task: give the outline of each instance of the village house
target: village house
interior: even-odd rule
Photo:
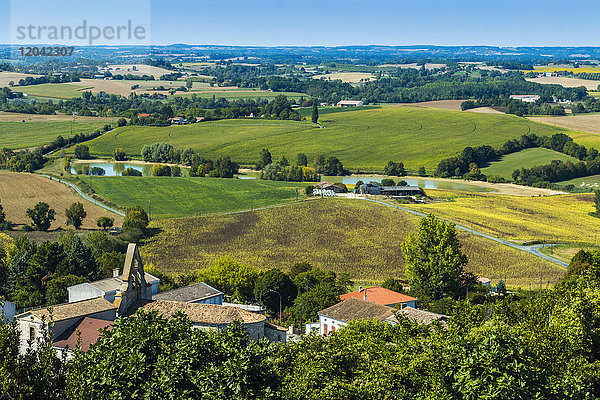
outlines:
[[[391,307],[399,306],[399,308],[410,307],[416,308],[417,298],[400,293],[381,287],[372,287],[368,288],[359,288],[359,290],[341,295],[340,298],[342,301],[350,298],[356,298],[375,303],[381,305]]]
[[[111,329],[116,317],[129,317],[135,314],[140,307],[148,311],[156,311],[168,318],[180,310],[188,315],[196,328],[221,330],[236,321],[240,321],[252,340],[266,339],[272,341],[283,342],[287,340],[286,329],[267,323],[264,315],[248,311],[235,306],[223,305],[223,293],[204,283],[201,283],[159,294],[158,289],[160,280],[145,272],[137,245],[129,244],[122,275],[97,281],[72,286],[67,289],[69,294],[69,303],[27,311],[15,317],[21,340],[20,350],[23,354],[29,346],[35,346],[48,331],[48,324],[52,325],[50,337],[52,345],[58,352],[69,356],[80,339],[81,350],[85,351],[99,339],[101,329]]]
[[[318,334],[323,335],[327,335],[346,326],[352,321],[370,321],[374,320],[394,324],[398,323],[398,316],[404,316],[415,323],[428,325],[436,321],[445,326],[449,317],[445,315],[439,314],[417,309],[412,307],[405,307],[401,309],[396,309],[354,297],[350,297],[330,307],[318,312],[319,320]]]
[[[332,191],[335,193],[346,193],[348,189],[333,184],[328,182],[320,182],[315,185],[316,189]]]
[[[335,105],[338,107],[361,107],[364,105],[362,101],[346,100],[341,100]]]

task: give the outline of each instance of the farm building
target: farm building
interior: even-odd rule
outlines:
[[[316,188],[323,190],[330,190],[336,193],[346,193],[347,189],[330,183],[328,182],[320,182],[315,185]]]
[[[512,95],[511,94],[510,99],[520,100],[524,102],[531,103],[533,103],[540,99],[540,96],[536,95]]]
[[[338,107],[361,107],[364,105],[362,101],[346,100],[341,100],[335,105]]]
[[[483,277],[478,277],[477,281],[483,285],[484,286],[488,288],[489,288],[491,284],[491,280],[489,278]]]
[[[223,293],[216,289],[205,283],[199,283],[184,287],[153,295],[153,300],[175,301],[189,303],[215,304],[219,305],[223,305]]]
[[[417,309],[413,307],[405,307],[402,309],[394,309],[390,307],[353,297],[350,297],[318,313],[319,319],[319,334],[326,335],[347,326],[349,322],[363,320],[368,321],[375,320],[392,324],[398,324],[398,316],[403,316],[418,324],[428,325],[436,321],[440,322],[444,327],[449,319],[448,316]]]
[[[359,288],[359,290],[341,295],[340,298],[342,301],[350,298],[356,298],[382,305],[392,307],[399,305],[401,309],[408,306],[411,307],[416,307],[416,301],[419,299],[403,294],[381,287],[371,287],[369,288]]]
[[[372,183],[368,183],[360,186],[359,190],[361,194],[377,195],[394,196],[406,196],[417,195],[421,193],[420,187],[416,186],[381,186],[377,184]]]

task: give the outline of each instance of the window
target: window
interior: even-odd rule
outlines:
[[[35,336],[35,328],[32,326],[30,326],[29,329],[29,338],[30,340],[34,340]]]
[[[323,324],[323,334],[326,335],[328,334],[328,328],[327,324]]]

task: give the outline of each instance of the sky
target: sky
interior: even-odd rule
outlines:
[[[112,1],[80,0],[73,6],[56,6],[73,0],[38,1],[34,0],[0,0],[0,43],[13,43],[15,21],[35,20],[35,15],[42,16],[46,24],[55,21],[77,23],[85,17],[101,19],[107,24],[114,18],[147,18],[148,40],[153,44],[171,44],[175,43],[262,46],[328,46],[376,44],[385,45],[412,45],[416,44],[449,45],[541,46],[600,46],[596,20],[600,20],[600,0],[578,0],[576,8],[563,1],[547,0],[543,2],[516,0],[329,0],[170,0],[137,0],[134,9],[123,11],[128,0]],[[48,10],[40,11],[46,3],[52,5]],[[78,5],[90,5],[84,11]]]

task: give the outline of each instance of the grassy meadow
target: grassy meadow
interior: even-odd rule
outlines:
[[[171,273],[187,272],[207,267],[220,257],[226,256],[261,269],[278,268],[287,269],[296,262],[307,261],[319,268],[345,273],[356,279],[382,280],[390,276],[404,276],[404,259],[400,247],[407,234],[416,232],[420,218],[403,211],[363,201],[340,199],[317,199],[276,208],[244,213],[158,220],[151,223],[152,227],[159,229],[159,233],[146,240],[141,249],[143,259],[163,271]],[[469,258],[468,270],[493,280],[506,279],[509,285],[525,287],[539,280],[539,266],[543,267],[544,281],[556,282],[564,273],[564,268],[526,253],[458,230],[463,249]]]
[[[93,190],[99,195],[113,203],[125,208],[137,205],[147,208],[150,201],[153,218],[169,218],[203,214],[235,211],[274,205],[296,200],[295,188],[299,186],[289,182],[216,178],[130,177],[80,177],[81,180],[92,186]],[[305,198],[301,190],[306,184],[299,187],[299,199]]]
[[[579,160],[568,155],[544,148],[531,148],[503,156],[499,161],[493,162],[487,167],[481,169],[482,173],[488,176],[492,175],[496,175],[511,179],[514,170],[522,168],[530,168],[534,166],[549,164],[553,160],[570,161],[577,163]]]
[[[214,121],[182,126],[158,127],[123,127],[88,143],[91,153],[99,155],[111,155],[116,147],[122,147],[129,155],[138,156],[143,145],[158,142],[168,142],[179,149],[190,147],[200,150],[204,156],[213,158],[229,154],[232,159],[241,164],[255,164],[261,148],[269,148],[274,158],[284,155],[290,160],[295,160],[297,152],[305,152],[311,162],[316,154],[336,155],[347,168],[369,170],[382,170],[388,160],[401,161],[411,170],[417,170],[421,165],[432,170],[441,159],[455,155],[467,146],[489,145],[499,146],[508,139],[517,138],[526,133],[549,135],[565,130],[533,122],[515,116],[500,114],[478,114],[409,106],[385,106],[379,108],[325,114],[318,120],[324,129],[307,121],[232,120]],[[600,145],[600,137],[595,137],[596,142]]]
[[[600,187],[600,175],[594,175],[585,177],[575,178],[570,180],[558,182],[558,184],[563,185],[567,185],[572,184],[578,187],[591,187],[595,189]]]
[[[188,92],[179,92],[171,97],[188,97],[197,96],[203,98],[224,98],[228,100],[243,99],[258,99],[258,98],[271,100],[280,95],[284,95],[289,99],[299,100],[301,97],[308,98],[311,97],[303,93],[293,92],[275,92],[264,90],[233,88],[228,89],[216,87],[212,88],[208,87],[197,91],[193,90]]]
[[[0,148],[6,147],[12,149],[17,149],[33,147],[47,144],[61,134],[66,140],[71,132],[71,124],[73,124],[73,134],[82,133],[89,133],[110,123],[107,119],[79,119],[72,123],[72,117],[67,117],[62,120],[41,120],[29,121],[25,119],[26,122],[4,121],[0,120]]]
[[[40,97],[47,97],[61,99],[68,99],[82,96],[83,93],[92,86],[77,86],[70,83],[47,83],[37,85],[19,86],[18,90],[29,95]]]
[[[457,223],[507,240],[522,241],[540,240],[577,243],[582,242],[593,243],[596,237],[600,238],[600,225],[598,219],[589,215],[593,210],[593,194],[575,194],[540,197],[528,197],[506,196],[482,193],[454,192],[430,189],[426,193],[438,201],[426,204],[404,205],[406,207],[425,213],[431,213]]]

